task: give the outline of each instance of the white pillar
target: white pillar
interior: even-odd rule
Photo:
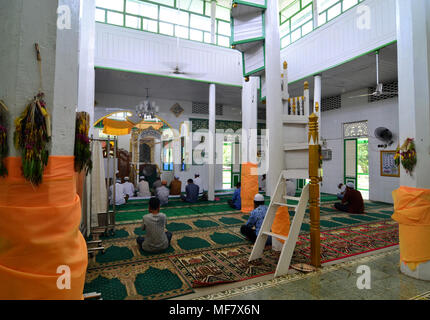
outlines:
[[[414,138],[416,146],[418,160],[412,177],[401,169],[400,185],[421,188],[430,188],[430,118],[430,26],[428,22],[430,18],[430,3],[426,0],[397,0],[397,29],[399,100],[399,135],[400,145],[407,138]]]
[[[211,2],[211,42],[212,44],[216,44],[217,40],[216,39],[216,2],[217,1],[213,0]]]
[[[270,196],[272,195],[280,174],[283,169],[284,157],[282,145],[283,135],[281,131],[283,127],[282,120],[282,116],[283,110],[281,98],[280,76],[281,68],[279,22],[278,1],[269,1],[268,4],[265,17],[266,51],[266,105],[266,125],[269,137],[268,150],[266,161],[268,161],[268,168],[266,188],[266,194]]]
[[[417,152],[417,164],[412,176],[409,175],[401,168],[400,185],[418,188],[430,188],[430,114],[430,26],[428,22],[430,18],[430,3],[426,0],[397,0],[397,37],[398,59],[399,103],[399,140],[401,145],[406,138],[414,138]],[[413,271],[401,262],[401,272],[416,278],[430,280],[430,261],[421,264]]]
[[[208,146],[209,150],[208,169],[209,170],[208,175],[208,197],[209,201],[214,201],[215,195],[215,171],[214,173],[215,165],[215,135],[216,131],[215,129],[216,107],[216,89],[215,84],[210,84],[209,91],[209,141]]]
[[[250,77],[248,82],[243,81],[242,94],[242,136],[241,140],[242,156],[242,163],[251,162],[256,163],[257,143],[257,135],[255,131],[257,128],[257,111],[258,93],[257,89],[258,79],[257,77]]]
[[[94,117],[95,85],[95,72],[94,68],[95,46],[95,0],[80,0],[81,6],[80,24],[79,67],[79,80],[78,103],[78,111],[84,111],[89,113],[91,126],[90,127],[90,136],[94,130],[92,125],[95,121]]]
[[[10,129],[8,138],[10,150],[9,156],[13,157],[18,155],[13,145],[13,120],[20,115],[29,101],[37,92],[39,88],[39,75],[34,44],[39,43],[42,61],[43,88],[47,108],[51,115],[52,123],[52,138],[50,155],[65,155],[69,156],[74,154],[75,113],[77,107],[78,85],[79,16],[80,3],[72,0],[50,0],[32,1],[16,0],[14,1],[2,1],[0,7],[0,26],[7,31],[2,37],[2,44],[0,48],[0,69],[3,75],[8,75],[0,78],[0,98],[4,100],[10,111]],[[65,12],[62,8],[67,8]]]
[[[320,0],[313,0],[313,26],[315,30],[317,28],[319,23],[318,22],[318,1]]]

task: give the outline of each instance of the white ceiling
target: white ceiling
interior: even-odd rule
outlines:
[[[96,83],[95,88],[96,92],[141,97],[145,97],[147,92],[146,88],[149,88],[149,97],[170,100],[179,100],[198,102],[208,102],[209,98],[209,83],[182,79],[128,72],[103,69],[96,69]],[[222,85],[216,85],[216,100],[218,104],[241,107],[241,88]]]
[[[146,88],[149,88],[149,95],[154,98],[200,102],[208,102],[209,88],[209,83],[166,77],[103,69],[96,69],[96,92],[142,97],[146,96]],[[374,53],[370,53],[326,71],[322,72],[322,96],[326,97],[354,91],[376,85],[376,58]],[[397,45],[393,44],[380,50],[380,81],[384,83],[397,80]],[[221,85],[217,85],[216,96],[217,103],[227,106],[241,107],[241,88]],[[291,96],[298,96],[303,94],[303,83],[307,80],[310,85],[310,96],[313,97],[313,90],[314,82],[312,76],[290,85],[289,90]],[[258,108],[265,108],[261,103]]]
[[[376,86],[376,57],[375,53],[370,53],[326,71],[322,72],[322,96],[327,97],[355,91],[361,89]],[[397,80],[398,76],[397,63],[397,47],[396,43],[380,50],[379,57],[379,68],[380,82],[385,83]],[[297,82],[289,85],[289,89],[290,95],[295,96],[302,95],[304,81],[308,81],[310,85],[310,96],[313,97],[314,81],[312,76]]]

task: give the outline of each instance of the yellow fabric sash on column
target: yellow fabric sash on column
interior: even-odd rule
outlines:
[[[244,213],[248,213],[254,210],[254,199],[255,195],[259,192],[258,177],[257,173],[258,165],[253,163],[242,163],[241,184],[241,211]]]
[[[68,300],[83,299],[83,290],[88,259],[86,243],[79,229],[81,217],[81,209],[80,200],[76,190],[76,175],[74,169],[74,156],[51,156],[44,172],[42,185],[34,187],[21,176],[21,158],[6,158],[6,164],[9,174],[7,178],[0,178],[0,299],[16,300],[20,299],[33,300]],[[69,267],[70,273],[70,289],[59,289],[57,282],[64,285],[68,281],[58,281],[61,275],[66,275],[61,266]]]
[[[413,272],[419,264],[430,260],[430,189],[420,189],[402,186],[398,189],[393,191],[392,194],[394,201],[394,213],[392,218],[399,223],[400,257],[403,262],[407,264]]]

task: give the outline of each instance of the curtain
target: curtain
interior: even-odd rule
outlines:
[[[92,203],[91,222],[91,226],[98,226],[98,213],[106,213],[107,209],[107,196],[106,181],[103,155],[102,146],[100,141],[93,141],[92,160],[93,158],[93,167],[91,175],[92,190],[91,199]]]

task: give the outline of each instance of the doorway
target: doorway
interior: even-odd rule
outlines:
[[[357,188],[361,193],[364,200],[369,200],[369,168],[368,145],[368,138],[362,138],[357,140]]]
[[[356,189],[360,191],[364,200],[369,200],[369,168],[368,145],[368,138],[354,138],[350,139],[344,139],[344,183],[352,182]]]
[[[233,148],[233,143],[231,142],[224,142],[223,147],[223,159],[222,176],[223,190],[230,189],[232,188],[232,170]]]

